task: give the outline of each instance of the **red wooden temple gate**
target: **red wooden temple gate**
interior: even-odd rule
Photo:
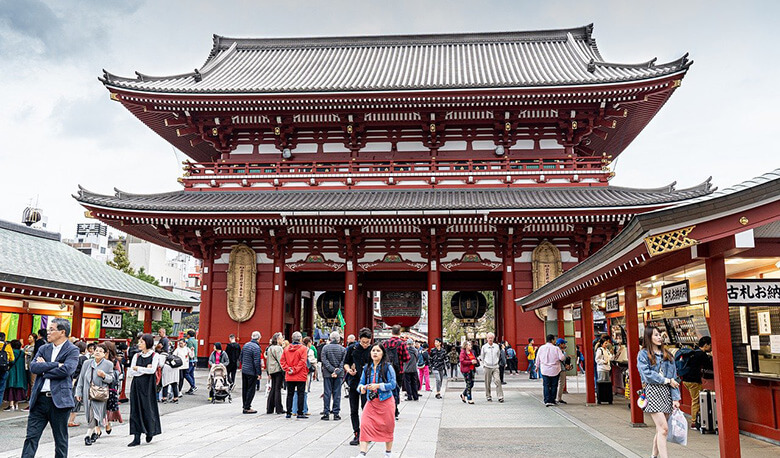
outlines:
[[[189,156],[180,191],[151,195],[128,194],[100,195],[81,189],[77,199],[97,218],[128,233],[173,249],[188,252],[204,260],[200,334],[207,346],[234,333],[244,340],[256,328],[267,338],[277,330],[312,329],[311,291],[343,291],[347,334],[372,323],[370,291],[427,291],[430,341],[442,334],[441,295],[444,290],[497,290],[498,334],[515,346],[545,333],[543,321],[533,313],[515,312],[514,299],[530,293],[534,286],[533,251],[546,240],[554,247],[559,268],[569,269],[612,239],[633,215],[710,193],[709,182],[690,189],[633,189],[608,186],[611,162],[629,145],[677,88],[691,63],[686,57],[666,64],[616,64],[603,61],[592,37],[592,25],[573,29],[529,32],[287,39],[234,39],[216,36],[206,65],[191,73],[173,76],[124,78],[107,73],[101,79],[112,97],[158,134]],[[257,256],[255,311],[247,321],[237,322],[227,316],[229,255],[234,246],[249,245]],[[303,321],[299,308],[306,303]]]

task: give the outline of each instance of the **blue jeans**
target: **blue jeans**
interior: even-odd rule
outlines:
[[[324,404],[323,415],[333,414],[334,415],[338,415],[340,411],[341,396],[342,397],[340,389],[343,381],[343,377],[337,377],[323,376],[324,390]],[[333,401],[331,409],[331,397]]]
[[[2,402],[4,393],[9,375],[9,371],[7,371],[1,375],[0,376],[0,403]]]
[[[556,402],[556,398],[559,380],[559,375],[555,376],[548,376],[542,375],[543,383],[544,396],[544,400],[545,404],[553,404]]]
[[[307,400],[308,396],[308,392],[304,392],[304,407],[303,412],[306,416],[308,413],[308,405]],[[293,406],[297,406],[297,399],[298,395],[297,391],[295,391],[293,397]]]
[[[189,365],[189,367],[186,375],[185,376],[186,381],[190,383],[191,387],[195,388],[194,372],[196,365],[196,361],[190,360]]]
[[[529,379],[536,379],[536,373],[535,360],[528,360],[528,365]]]

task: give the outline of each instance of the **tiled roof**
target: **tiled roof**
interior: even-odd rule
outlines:
[[[364,211],[487,210],[590,208],[631,207],[673,203],[702,196],[713,192],[708,180],[700,185],[688,189],[676,190],[673,185],[654,189],[636,189],[613,186],[595,187],[554,187],[475,189],[451,189],[333,190],[317,189],[313,190],[251,191],[208,191],[202,192],[186,191],[141,195],[117,191],[115,195],[99,195],[81,188],[78,195],[74,197],[83,204],[115,209],[190,212],[286,212],[336,211],[353,212]]]
[[[137,73],[135,78],[120,77],[106,72],[101,80],[108,86],[148,92],[183,93],[267,93],[358,91],[399,91],[403,90],[532,87],[613,83],[651,79],[686,70],[692,63],[685,55],[676,61],[655,65],[655,59],[639,64],[621,64],[605,62],[598,51],[590,25],[585,27],[545,31],[419,35],[259,39],[240,39],[215,36],[212,50],[204,65],[193,73],[156,77]]]
[[[671,227],[682,227],[693,221],[705,221],[748,206],[780,201],[780,168],[765,174],[721,190],[686,201],[676,205],[636,215],[616,237],[594,254],[542,287],[522,298],[516,299],[517,304],[526,307],[534,303],[533,308],[538,308],[550,304],[539,301],[551,295],[571,288],[587,279],[589,275],[614,263],[633,248],[644,243],[644,239],[648,234],[657,233]],[[777,221],[755,229],[756,238],[771,237],[776,234]]]
[[[0,221],[0,282],[4,282],[49,289],[107,297],[159,306],[193,307],[198,303],[119,271],[59,241],[58,235],[3,221]]]

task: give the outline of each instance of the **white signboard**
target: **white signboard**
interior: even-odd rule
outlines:
[[[613,295],[605,297],[605,309],[606,313],[617,312],[619,311],[619,295]]]
[[[572,319],[575,320],[580,320],[581,318],[581,313],[582,309],[580,308],[575,308],[573,309],[572,310]]]
[[[766,311],[757,313],[758,329],[758,334],[763,336],[764,335],[771,335],[772,333],[770,316],[770,312]]]
[[[121,329],[123,322],[123,316],[121,312],[107,312],[103,311],[101,315],[101,328],[106,329]]]
[[[780,279],[727,279],[727,293],[729,305],[780,305]]]
[[[689,304],[690,300],[690,292],[688,279],[683,281],[677,282],[665,285],[662,286],[662,307],[670,307]]]
[[[780,335],[771,335],[770,338],[770,352],[774,354],[780,354]]]
[[[755,335],[751,336],[750,337],[750,342],[751,350],[758,351],[760,350],[760,340],[759,336]]]

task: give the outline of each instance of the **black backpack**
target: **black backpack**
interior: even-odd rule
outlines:
[[[394,369],[396,374],[401,374],[400,365],[400,359],[398,353],[398,347],[394,345],[392,346],[388,345],[388,341],[384,346],[385,350],[387,354],[388,360]]]
[[[10,369],[11,365],[8,360],[8,355],[6,351],[7,344],[9,343],[5,342],[0,351],[0,374],[4,374]]]

